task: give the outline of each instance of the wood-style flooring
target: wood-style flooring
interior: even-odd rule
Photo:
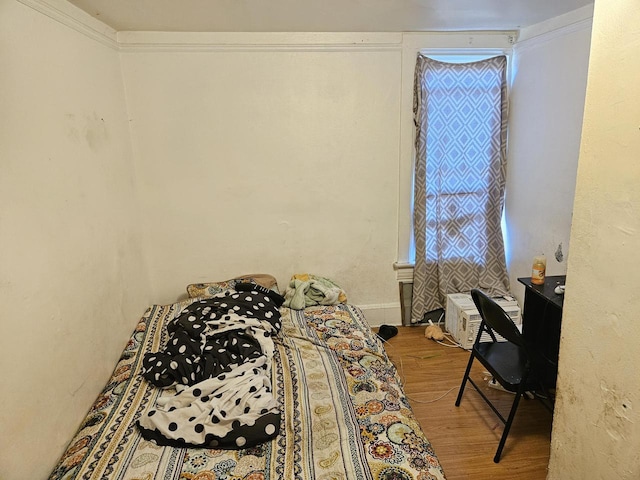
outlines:
[[[425,326],[398,326],[399,333],[385,344],[387,353],[399,372],[414,413],[431,443],[443,467],[447,480],[542,480],[546,478],[550,447],[552,415],[538,400],[522,399],[499,463],[495,465],[493,458],[504,426],[471,386],[467,385],[460,407],[454,405],[464,371],[469,358],[469,352],[459,348],[446,347],[424,337]],[[513,398],[512,394],[485,387],[487,395],[498,401],[500,410],[506,418]],[[479,362],[475,362],[471,377],[478,383],[483,383],[484,371]]]

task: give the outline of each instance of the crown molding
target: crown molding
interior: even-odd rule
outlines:
[[[121,52],[163,52],[184,51],[191,52],[224,51],[390,51],[399,51],[402,47],[402,35],[398,33],[341,33],[265,32],[261,33],[249,32],[118,32],[117,39]]]
[[[592,24],[592,19],[588,19],[547,32],[534,36],[518,42],[514,46],[514,50],[521,51],[538,46],[545,43],[568,35],[577,32],[591,30]]]
[[[69,28],[114,50],[125,53],[148,52],[188,52],[243,51],[253,52],[260,51],[400,51],[402,47],[402,33],[354,32],[339,33],[313,32],[267,32],[263,33],[249,32],[159,32],[117,31],[64,0],[16,0],[24,5]]]
[[[514,30],[494,30],[492,31],[460,31],[438,32],[403,32],[403,44],[406,50],[410,51],[431,50],[436,50],[444,52],[449,51],[458,53],[462,50],[476,51],[480,49],[510,49],[518,36],[518,31]]]
[[[115,50],[119,49],[116,32],[115,30],[103,23],[97,20],[78,8],[63,0],[17,0],[17,1],[59,23],[66,26],[87,37]]]
[[[16,0],[24,5],[71,29],[112,49],[123,52],[148,52],[265,51],[399,51],[414,48],[480,48],[510,48],[525,49],[573,32],[591,28],[593,12],[593,6],[588,6],[539,24],[524,28],[520,31],[456,32],[291,32],[143,32],[117,31],[65,0]]]
[[[519,38],[513,47],[518,50],[521,50],[535,46],[575,32],[591,29],[593,18],[593,4],[539,24],[524,28],[520,32]]]

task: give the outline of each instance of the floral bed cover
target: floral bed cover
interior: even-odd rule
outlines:
[[[353,305],[318,306],[300,310],[281,309],[282,331],[275,339],[276,346],[272,371],[273,392],[281,408],[281,423],[278,435],[270,441],[250,448],[230,450],[219,449],[162,447],[144,439],[135,424],[155,403],[159,396],[173,394],[148,383],[141,375],[144,353],[160,351],[169,337],[165,326],[196,298],[185,302],[149,308],[138,324],[111,377],[51,474],[50,479],[169,480],[355,479],[404,480],[443,480],[444,475],[436,455],[412,413],[395,368],[388,358],[380,341],[368,326],[361,311]]]

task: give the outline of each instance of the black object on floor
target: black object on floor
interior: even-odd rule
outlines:
[[[436,324],[438,324],[444,317],[445,310],[443,308],[439,308],[428,312],[424,314],[423,319],[418,323],[424,323],[429,324],[430,321]]]
[[[384,340],[388,340],[394,336],[397,335],[398,331],[397,327],[388,325],[381,325],[377,334],[380,338]]]

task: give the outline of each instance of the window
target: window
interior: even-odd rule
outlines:
[[[506,294],[508,287],[501,224],[505,178],[507,93],[506,84],[506,56],[500,56],[468,63],[449,63],[419,55],[416,67],[414,105],[416,128],[416,164],[414,178],[414,234],[416,253],[414,276],[414,298],[412,304],[412,321],[419,321],[425,313],[444,306],[446,294],[480,288],[491,294]]]

